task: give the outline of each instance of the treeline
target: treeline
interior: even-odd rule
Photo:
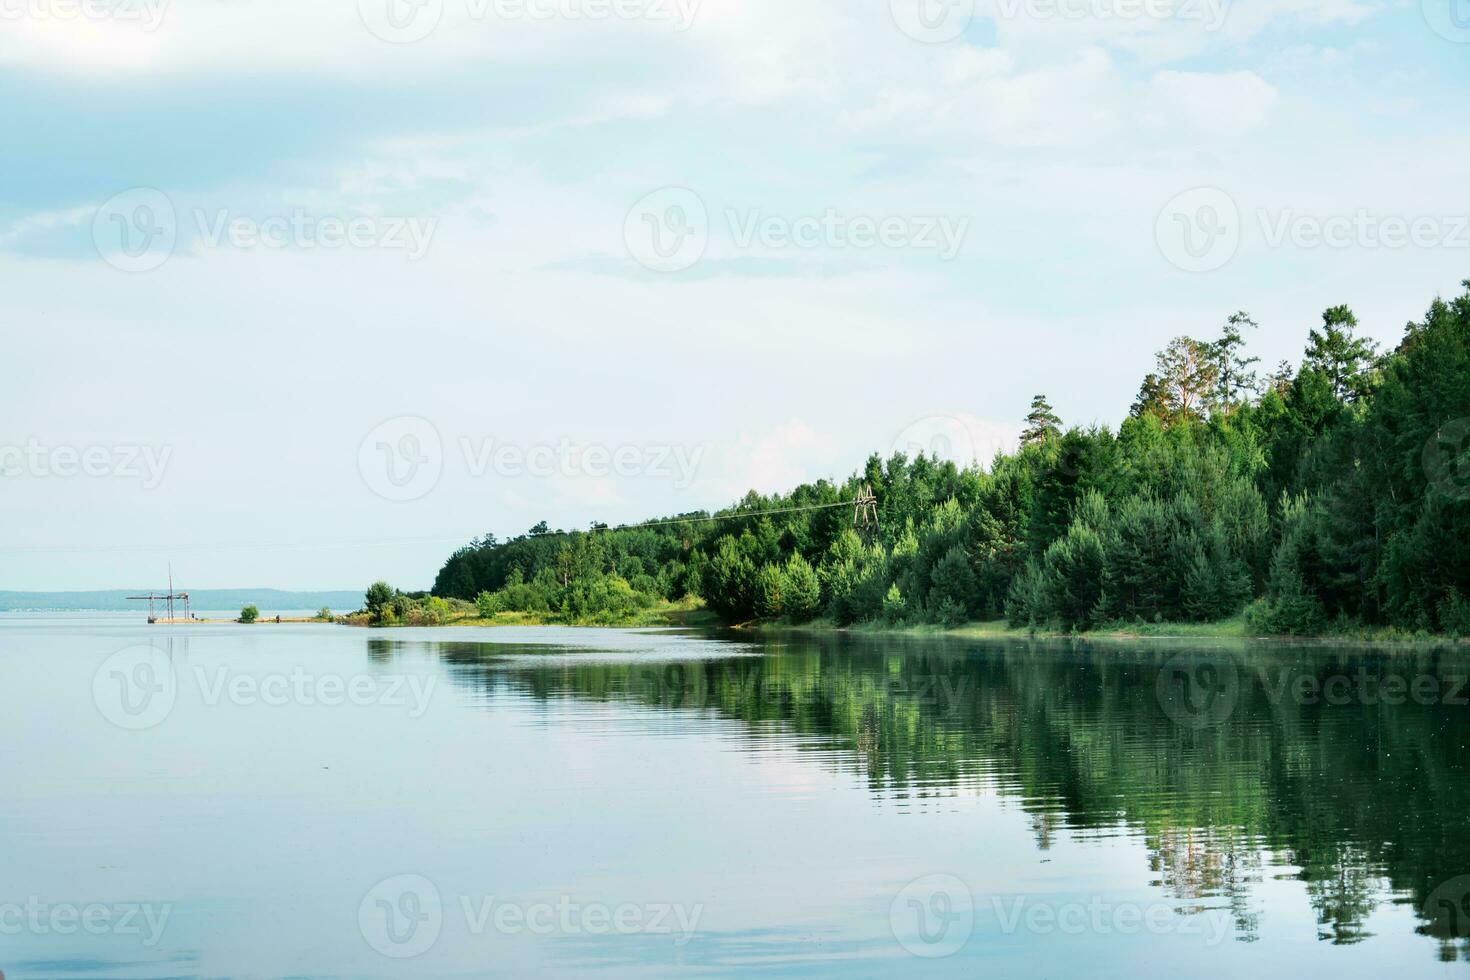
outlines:
[[[475,614],[474,606],[462,600],[442,597],[423,592],[405,593],[382,581],[377,581],[366,590],[363,609],[341,618],[343,622],[351,625],[388,626],[441,626]]]
[[[981,470],[926,458],[874,458],[842,484],[820,481],[769,498],[752,493],[728,512],[692,514],[632,529],[553,533],[543,524],[508,542],[488,536],[453,554],[438,575],[433,595],[477,601],[481,612],[532,611],[573,622],[613,621],[662,601],[697,596],[728,621],[766,620],[953,624],[1004,617],[1016,626],[1078,630],[1111,623],[1214,620],[1245,612],[1253,629],[1298,635],[1364,626],[1470,634],[1470,296],[1469,292],[1450,302],[1436,301],[1393,350],[1383,353],[1361,335],[1348,307],[1331,307],[1311,334],[1302,360],[1264,373],[1246,348],[1255,324],[1245,312],[1231,315],[1214,338],[1177,337],[1161,352],[1121,426],[1065,429],[1043,396],[1034,398],[1020,447]],[[878,496],[879,530],[854,529],[852,508],[839,507],[867,485]]]

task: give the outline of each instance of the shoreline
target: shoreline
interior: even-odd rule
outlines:
[[[952,628],[934,624],[908,625],[857,623],[842,627],[822,619],[800,624],[781,621],[726,623],[701,605],[672,604],[654,608],[632,619],[603,622],[568,622],[539,613],[503,612],[490,619],[471,614],[440,623],[400,623],[373,626],[362,612],[334,618],[335,623],[372,629],[391,629],[419,627],[471,627],[489,629],[513,627],[555,627],[583,629],[709,628],[761,634],[834,635],[950,639],[1026,641],[1074,640],[1103,642],[1186,641],[1332,645],[1339,646],[1468,647],[1470,639],[1424,633],[1410,634],[1387,628],[1366,628],[1351,632],[1302,635],[1253,634],[1247,631],[1244,615],[1206,623],[1118,623],[1079,633],[1009,627],[1004,620],[969,622]]]
[[[823,620],[804,624],[756,623],[733,627],[761,633],[790,633],[814,635],[895,636],[954,639],[1043,641],[1076,640],[1091,642],[1191,641],[1347,646],[1470,647],[1470,638],[1428,634],[1408,634],[1390,629],[1364,629],[1356,632],[1297,635],[1254,634],[1247,631],[1243,616],[1229,619],[1204,623],[1108,624],[1095,630],[1074,633],[1009,627],[1004,620],[971,622],[953,628],[938,625],[896,626],[862,623],[844,627]]]

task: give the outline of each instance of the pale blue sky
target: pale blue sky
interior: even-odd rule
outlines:
[[[0,202],[0,309],[12,370],[0,394],[1,589],[81,589],[158,584],[168,560],[186,586],[358,587],[377,577],[424,588],[453,544],[481,532],[620,521],[724,504],[743,493],[853,471],[868,453],[921,442],[984,455],[1014,436],[1031,395],[1044,390],[1067,421],[1117,423],[1156,350],[1177,333],[1208,334],[1241,307],[1263,324],[1254,344],[1265,360],[1294,359],[1322,308],[1345,302],[1385,341],[1470,274],[1464,107],[1470,94],[1470,2],[1420,0],[604,0],[99,0],[93,15],[69,16],[63,0],[3,0],[0,5],[0,127],[6,135]]]

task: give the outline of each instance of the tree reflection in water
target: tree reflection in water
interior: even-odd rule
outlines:
[[[803,751],[825,753],[824,764],[860,773],[879,800],[912,809],[974,789],[996,791],[1026,812],[1041,851],[1063,830],[1078,838],[1134,835],[1146,842],[1154,884],[1185,907],[1218,897],[1228,898],[1240,940],[1255,939],[1262,914],[1251,893],[1264,877],[1298,877],[1305,883],[1324,941],[1343,945],[1365,939],[1364,922],[1383,902],[1411,902],[1421,918],[1420,932],[1439,941],[1442,959],[1470,958],[1470,876],[1470,783],[1465,776],[1470,660],[1463,652],[1251,645],[1189,649],[1180,646],[840,637],[756,639],[764,655],[642,662],[635,658],[509,656],[545,649],[476,643],[435,644],[458,684],[487,696],[499,690],[530,698],[618,701],[739,720],[753,742],[780,732]],[[1224,694],[1228,702],[1188,689],[1200,677]],[[1424,696],[1384,697],[1400,683]]]

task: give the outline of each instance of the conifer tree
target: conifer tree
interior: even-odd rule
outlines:
[[[1032,398],[1030,411],[1026,418],[1026,427],[1021,436],[1023,445],[1035,444],[1060,435],[1061,419],[1057,416],[1044,395],[1038,394]]]

